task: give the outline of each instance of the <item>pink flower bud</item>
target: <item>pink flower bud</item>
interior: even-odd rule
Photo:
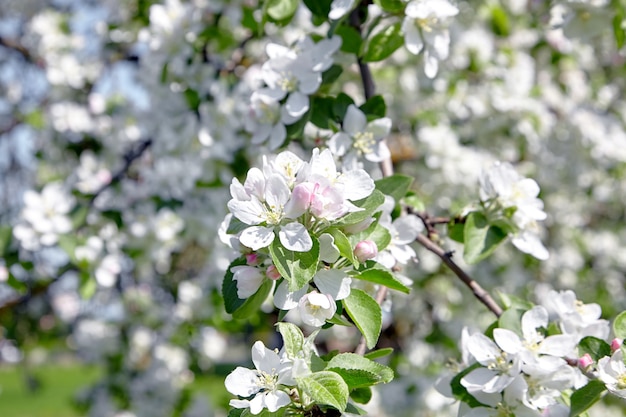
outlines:
[[[281,276],[281,275],[275,266],[276,265],[271,265],[267,268],[266,273],[266,275],[269,279],[274,280],[278,280]]]
[[[378,249],[376,243],[370,240],[365,240],[360,242],[356,245],[354,250],[354,254],[357,258],[359,262],[364,262],[367,260],[372,259],[378,255]]]
[[[623,340],[618,338],[616,338],[612,340],[611,345],[611,351],[614,352],[620,349],[623,342]]]
[[[580,358],[579,357],[578,363],[579,367],[584,370],[585,369],[590,366],[594,362],[591,356],[587,353]]]
[[[247,265],[251,266],[255,266],[259,264],[258,254],[256,253],[250,253],[245,255],[246,259]]]

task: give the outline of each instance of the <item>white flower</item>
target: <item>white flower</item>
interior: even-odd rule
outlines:
[[[391,119],[385,117],[368,122],[364,113],[354,105],[350,105],[346,113],[342,126],[343,130],[333,135],[327,144],[332,153],[343,158],[344,166],[351,167],[356,167],[359,159],[364,158],[373,162],[380,162],[390,157],[390,151],[383,139],[389,134],[391,127]]]
[[[461,384],[471,393],[475,392],[496,393],[503,391],[519,374],[521,369],[521,363],[517,355],[508,353],[501,350],[496,343],[486,336],[479,333],[475,333],[470,336],[467,343],[467,349],[480,364],[484,366],[475,369],[461,379]],[[494,330],[494,339],[499,342],[498,337]]]
[[[24,192],[24,207],[21,214],[23,222],[15,226],[13,231],[14,235],[26,250],[38,250],[43,246],[49,246],[57,243],[59,235],[71,232],[72,224],[68,215],[74,204],[74,199],[64,188],[62,183],[54,182],[46,185],[40,193],[30,190]]]
[[[536,221],[545,220],[547,216],[543,209],[543,201],[537,197],[540,191],[538,184],[532,179],[523,177],[517,173],[511,164],[507,163],[496,162],[488,170],[483,172],[479,178],[480,188],[479,192],[481,199],[490,210],[501,210],[505,216],[510,216],[510,220],[517,230],[511,233],[512,243],[520,250],[542,260],[547,259],[550,255],[539,239],[539,228]],[[512,215],[505,212],[512,211]]]
[[[546,367],[546,361],[542,361],[540,355],[548,355],[561,358],[573,352],[577,341],[570,335],[565,334],[546,336],[537,329],[547,329],[548,325],[548,312],[543,306],[536,306],[524,313],[521,319],[521,323],[523,339],[511,330],[499,328],[494,329],[494,338],[498,338],[498,344],[505,352],[516,355],[519,355],[524,363],[522,367],[525,373],[532,375],[545,372]],[[557,368],[561,364],[566,366],[565,360],[559,360],[556,364]]]
[[[415,216],[402,216],[391,222],[391,216],[384,214],[379,223],[391,233],[391,240],[387,247],[376,256],[375,260],[388,268],[396,267],[396,263],[405,264],[410,260],[416,258],[416,254],[410,244],[414,242],[420,232],[421,233],[424,227],[422,222]]]
[[[260,269],[252,266],[240,265],[231,267],[230,269],[233,274],[233,278],[237,283],[237,296],[241,299],[246,299],[248,298],[257,292],[263,282],[264,276]]]
[[[570,290],[558,292],[551,290],[543,299],[541,304],[547,309],[551,320],[557,320],[563,333],[576,336],[576,342],[586,336],[593,336],[602,339],[608,338],[610,330],[609,321],[600,318],[602,313],[601,308],[598,304],[594,303],[585,304],[578,300],[575,293]]]
[[[626,364],[624,363],[622,350],[620,349],[613,353],[612,357],[603,357],[598,362],[597,370],[599,379],[606,384],[606,388],[613,394],[622,398],[626,399]]]
[[[286,137],[286,133],[285,122],[282,117],[281,106],[278,101],[270,97],[254,92],[250,99],[250,118],[244,121],[247,131],[253,133],[251,142],[254,146],[268,141],[270,150],[275,150],[283,143]]]
[[[270,412],[274,412],[292,402],[289,395],[281,389],[281,385],[294,385],[291,375],[291,362],[282,359],[275,351],[267,349],[261,341],[257,341],[252,348],[252,359],[256,369],[250,369],[238,367],[226,377],[225,384],[226,388],[230,393],[243,397],[253,397],[252,399],[236,400],[231,400],[230,405],[236,408],[249,408],[252,414],[258,414],[266,407]]]
[[[447,19],[458,14],[458,8],[446,0],[415,0],[408,3],[405,9],[405,16],[402,26],[405,38],[405,45],[410,52],[417,55],[424,49],[425,73],[427,77],[434,78],[438,71],[438,61],[448,58],[450,40],[448,31],[445,25]]]
[[[316,291],[312,291],[301,298],[298,304],[299,311],[303,322],[308,325],[315,327],[319,327],[323,325],[327,319],[330,319],[335,314],[337,306],[331,296],[326,294],[321,294]]]

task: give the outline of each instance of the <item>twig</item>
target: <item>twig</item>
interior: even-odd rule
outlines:
[[[129,150],[124,156],[124,165],[113,175],[111,179],[108,183],[103,185],[91,198],[89,205],[92,206],[98,196],[108,188],[113,185],[119,182],[127,173],[131,166],[133,162],[141,156],[152,144],[152,139],[147,139],[140,142],[138,146],[134,148]]]
[[[503,310],[494,300],[489,293],[485,290],[460,267],[452,260],[453,252],[446,251],[427,237],[421,234],[416,237],[416,241],[439,257],[454,273],[459,279],[471,289],[475,297],[481,302],[498,317],[502,316]]]
[[[5,48],[13,50],[17,52],[27,61],[40,67],[44,65],[44,62],[40,59],[34,57],[28,49],[16,41],[0,36],[0,46],[4,46]]]

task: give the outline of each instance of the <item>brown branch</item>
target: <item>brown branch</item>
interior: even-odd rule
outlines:
[[[489,293],[485,290],[460,267],[452,260],[453,253],[449,251],[446,251],[427,237],[421,234],[416,237],[416,241],[439,257],[465,285],[471,289],[476,298],[498,317],[502,316],[503,310],[494,300]]]
[[[25,47],[18,42],[4,37],[0,36],[0,45],[8,49],[13,50],[17,52],[27,61],[38,66],[43,67],[44,63],[41,59],[34,57],[30,51]]]
[[[142,155],[152,144],[152,139],[145,139],[134,148],[129,150],[124,156],[124,164],[112,177],[110,181],[102,186],[91,198],[89,204],[91,207],[99,195],[103,193],[106,189],[119,182],[127,173],[132,163]]]

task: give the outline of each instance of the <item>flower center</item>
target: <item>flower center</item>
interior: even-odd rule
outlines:
[[[502,352],[500,356],[496,357],[487,367],[488,369],[496,371],[500,373],[506,373],[510,370],[512,366],[511,362],[507,358],[506,352]]]
[[[276,391],[278,384],[278,375],[275,371],[275,369],[272,369],[272,373],[267,373],[263,371],[259,371],[258,379],[257,384],[262,390],[271,391]]]
[[[428,32],[432,32],[434,27],[438,22],[439,20],[437,17],[433,16],[428,16],[430,17],[422,18],[416,18],[415,21],[416,25],[420,27],[423,31]]]
[[[280,112],[278,106],[273,106],[267,103],[261,102],[259,105],[260,114],[259,117],[259,122],[263,124],[269,124],[274,125],[279,121],[280,117]]]
[[[288,92],[292,92],[296,90],[298,86],[298,80],[291,71],[286,71],[281,74],[282,77],[278,83],[279,87],[284,91]]]
[[[623,373],[617,377],[617,388],[621,390],[622,389],[626,389],[626,373]]]
[[[369,132],[358,132],[353,136],[354,140],[353,147],[361,154],[368,154],[372,152],[372,148],[376,142],[374,138],[373,133]]]
[[[267,223],[271,225],[276,225],[280,223],[283,217],[283,207],[278,207],[274,205],[268,205],[264,216]]]

